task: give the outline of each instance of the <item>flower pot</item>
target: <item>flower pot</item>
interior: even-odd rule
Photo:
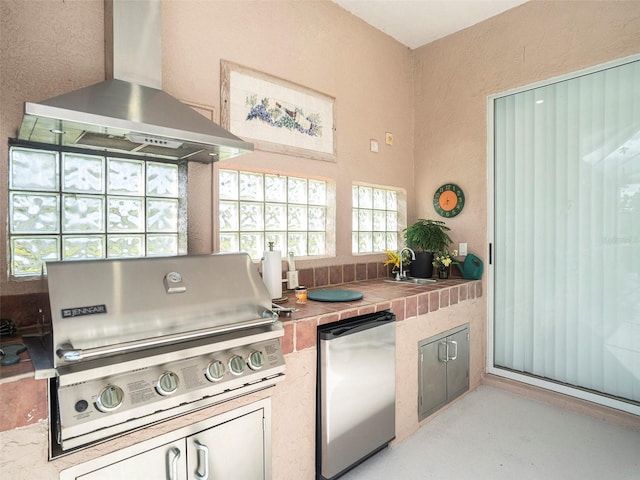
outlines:
[[[441,279],[448,279],[449,277],[449,267],[442,267],[442,266],[438,268],[438,277]]]
[[[415,260],[411,260],[411,276],[419,278],[431,278],[433,274],[433,252],[415,252]]]

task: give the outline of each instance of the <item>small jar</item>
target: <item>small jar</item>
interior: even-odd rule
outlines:
[[[307,287],[303,286],[299,286],[295,288],[295,293],[296,303],[299,304],[306,304],[307,300]]]

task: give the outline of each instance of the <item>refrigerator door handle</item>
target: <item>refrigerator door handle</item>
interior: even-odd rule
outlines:
[[[329,340],[346,336],[364,331],[384,325],[395,321],[395,317],[389,314],[381,314],[378,318],[374,318],[353,323],[342,326],[337,326],[331,329],[321,332],[320,335],[323,340]]]

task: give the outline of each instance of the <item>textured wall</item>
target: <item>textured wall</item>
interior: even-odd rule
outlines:
[[[163,0],[163,89],[181,100],[215,109],[215,120],[220,121],[220,59],[226,59],[336,97],[337,162],[327,162],[271,153],[259,152],[233,160],[233,164],[292,174],[313,175],[335,180],[337,184],[336,258],[300,263],[300,267],[382,260],[380,255],[353,257],[351,253],[351,182],[358,181],[407,189],[409,199],[413,199],[413,120],[411,51],[329,1],[183,1]],[[42,100],[104,79],[103,0],[4,1],[0,3],[2,68],[0,72],[2,113],[0,139],[15,136],[20,123],[24,101]],[[191,253],[207,253],[213,250],[212,166],[191,164],[189,176],[189,249]],[[4,294],[36,292],[39,286],[31,282],[7,282],[6,244],[0,245],[0,289]],[[0,223],[6,225],[7,148],[0,150],[0,177],[3,194],[0,201]],[[380,154],[369,152],[370,137],[380,141]],[[384,145],[384,132],[393,132],[395,141],[393,147]],[[408,202],[410,216],[414,203]]]
[[[432,195],[438,186],[446,182],[456,183],[465,191],[466,207],[458,217],[448,220],[454,241],[466,241],[471,252],[487,259],[487,96],[640,52],[640,2],[636,1],[532,1],[460,32],[414,50],[414,83],[416,107],[415,112],[416,211],[418,216],[433,216]]]
[[[104,31],[103,0],[57,0],[39,1],[1,0],[0,5],[0,228],[0,293],[4,295],[39,290],[37,282],[7,282],[8,256],[6,237],[7,227],[8,150],[7,139],[16,137],[24,111],[24,101],[36,102],[104,80]]]
[[[224,58],[304,85],[337,97],[338,163],[329,163],[261,152],[236,160],[234,164],[281,170],[290,174],[312,172],[338,181],[338,258],[350,257],[350,184],[354,180],[404,187],[409,191],[409,221],[421,216],[434,217],[430,201],[437,185],[451,180],[464,188],[469,202],[460,216],[449,221],[455,239],[469,242],[469,250],[483,254],[486,248],[486,95],[640,51],[639,2],[533,2],[412,52],[327,2],[168,2],[163,3],[165,90],[184,100],[215,107],[219,116],[219,59]],[[103,79],[102,0],[29,2],[2,0],[0,4],[0,137],[13,137],[20,122],[23,101],[44,99]],[[280,386],[274,398],[274,478],[310,478],[312,463],[311,413],[298,402],[309,402],[314,379],[314,355],[311,349],[290,357],[287,384]],[[36,469],[42,478],[54,478],[58,469],[87,458],[81,452],[52,463],[46,463],[46,428],[41,424],[2,434],[1,442],[11,463],[8,475],[25,479],[27,470]],[[208,167],[192,169],[191,227],[193,251],[207,251],[211,245],[211,173]],[[0,223],[6,224],[6,148],[0,148]],[[0,246],[0,292],[14,294],[29,288],[6,283],[6,250],[4,240]],[[393,131],[397,144],[375,156],[368,151],[370,137],[382,139],[385,131]],[[486,310],[486,294],[468,312],[455,309],[437,314],[452,325],[460,320],[448,317],[452,311],[474,318]],[[299,443],[294,423],[279,422],[286,416],[297,421],[308,433]],[[289,457],[301,459],[303,476],[287,468]],[[407,426],[415,406],[408,403],[400,413]],[[406,323],[407,334],[413,326],[422,336],[424,326]],[[476,340],[486,338],[481,326],[474,331]],[[105,451],[117,448],[116,441],[104,444]],[[413,191],[413,158],[416,163],[416,187]],[[407,362],[413,364],[413,352],[407,351]],[[413,60],[415,94],[411,93]],[[298,397],[302,387],[307,397]]]
[[[314,261],[314,265],[332,265],[355,262],[351,252],[351,183],[358,181],[407,189],[409,198],[413,199],[413,121],[411,51],[329,1],[281,2],[251,1],[190,1],[186,2],[165,2],[163,10],[164,89],[180,99],[215,107],[217,119],[220,114],[220,60],[224,59],[312,89],[336,98],[337,159],[335,163],[259,151],[233,160],[233,164],[292,174],[313,175],[333,179],[337,182],[336,258]],[[190,176],[201,188],[190,190],[189,204],[198,206],[190,209],[190,251],[206,252],[211,250],[210,200],[210,168],[197,166],[197,175]],[[377,154],[369,152],[370,138],[378,139],[381,151]],[[394,146],[386,146],[384,140],[385,131],[394,133]],[[409,209],[412,214],[413,203],[409,201]],[[358,261],[369,261],[358,256]]]

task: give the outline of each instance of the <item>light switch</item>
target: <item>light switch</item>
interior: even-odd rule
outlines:
[[[379,149],[379,145],[377,140],[373,139],[371,139],[370,142],[370,148],[371,152],[378,153]]]

